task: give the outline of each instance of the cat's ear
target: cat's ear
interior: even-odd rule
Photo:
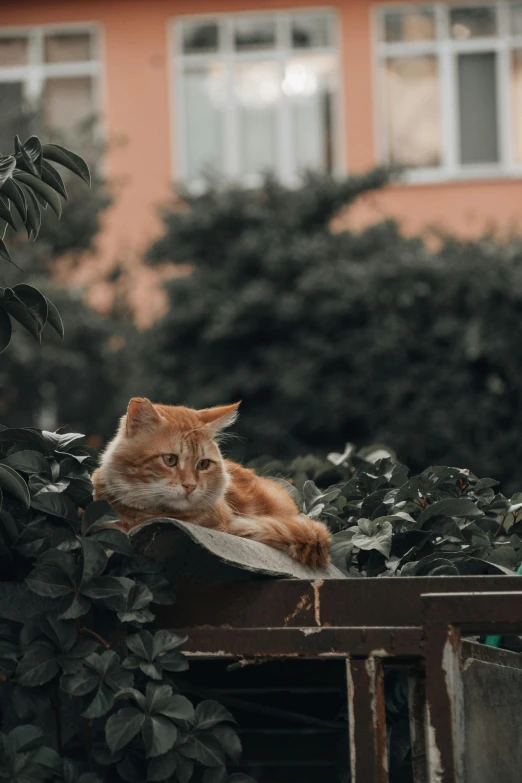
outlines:
[[[238,416],[239,402],[233,404],[224,406],[218,406],[198,411],[198,416],[205,425],[205,429],[214,436],[219,432],[234,423]]]
[[[128,436],[136,434],[139,430],[152,428],[161,422],[161,418],[151,402],[145,398],[132,398],[129,403],[125,420],[125,431]]]

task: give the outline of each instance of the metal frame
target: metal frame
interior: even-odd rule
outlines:
[[[390,10],[414,10],[416,6],[403,3],[380,5],[374,11],[374,56],[376,75],[375,90],[379,120],[376,127],[376,147],[382,160],[390,162],[384,107],[386,99],[384,63],[388,57],[412,57],[426,55],[435,56],[438,63],[439,85],[442,137],[441,141],[442,165],[435,167],[423,167],[409,170],[407,177],[408,183],[423,183],[459,179],[502,177],[519,177],[522,173],[522,162],[516,162],[513,140],[513,108],[510,94],[512,53],[516,50],[522,50],[522,35],[510,35],[510,8],[516,4],[502,1],[496,2],[457,3],[418,3],[416,7],[434,9],[436,25],[436,38],[430,41],[400,42],[385,42],[382,36],[384,13]],[[456,64],[458,55],[471,52],[496,53],[497,123],[499,154],[499,162],[490,164],[459,164],[458,159],[459,136],[458,95]],[[451,39],[449,28],[449,13],[453,8],[491,7],[495,9],[497,20],[497,36],[463,40]]]
[[[461,674],[464,659],[471,657],[522,668],[520,655],[461,641],[461,633],[522,633],[522,582],[519,576],[482,576],[478,577],[421,577],[378,579],[336,579],[312,582],[299,580],[263,580],[237,583],[177,585],[178,602],[173,607],[157,607],[158,623],[189,636],[185,654],[198,658],[235,658],[255,660],[273,658],[345,659],[346,663],[351,751],[352,783],[388,783],[383,677],[383,665],[405,667],[409,673],[410,715],[415,783],[464,783],[463,756],[463,696]]]
[[[173,178],[181,179],[195,189],[203,187],[202,181],[188,182],[188,174],[186,165],[187,133],[184,105],[184,85],[183,74],[187,65],[205,65],[218,62],[224,65],[226,72],[226,99],[224,112],[221,154],[224,174],[229,179],[237,181],[240,177],[240,139],[237,104],[233,94],[233,69],[236,64],[261,61],[277,63],[282,77],[285,64],[290,57],[325,54],[334,56],[336,63],[336,73],[328,87],[332,100],[332,120],[331,139],[333,150],[333,173],[342,173],[344,166],[342,124],[340,46],[338,33],[339,27],[336,8],[327,6],[281,10],[266,10],[179,16],[172,20],[169,31],[170,71],[171,90],[174,97],[171,114],[174,121],[172,129],[173,165]],[[282,99],[276,107],[276,164],[273,171],[287,184],[292,185],[298,183],[298,173],[294,158],[294,145],[292,141],[293,120],[288,99]],[[272,17],[275,21],[276,41],[272,48],[238,52],[233,49],[233,27],[235,19]],[[321,16],[327,20],[332,46],[293,49],[290,40],[290,19],[300,15],[308,17]],[[186,54],[182,52],[182,32],[184,26],[207,21],[218,24],[218,52],[198,54]],[[241,177],[246,185],[255,186],[260,183],[261,176]]]

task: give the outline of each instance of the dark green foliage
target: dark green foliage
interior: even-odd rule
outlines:
[[[85,303],[81,289],[59,287],[53,280],[53,268],[57,258],[65,253],[71,258],[85,250],[92,250],[93,241],[99,227],[100,215],[110,202],[105,186],[95,171],[92,178],[92,186],[89,190],[79,175],[65,169],[63,179],[58,173],[59,163],[53,174],[57,192],[67,190],[69,201],[61,219],[47,209],[37,243],[25,242],[8,228],[7,238],[19,268],[3,263],[2,279],[8,293],[3,300],[4,309],[0,308],[0,348],[6,346],[11,327],[11,318],[18,314],[26,329],[13,322],[13,346],[2,357],[0,365],[0,407],[9,411],[10,424],[15,427],[29,424],[51,428],[64,425],[83,429],[100,440],[112,431],[116,417],[124,408],[129,396],[125,383],[129,377],[126,344],[133,339],[135,328],[110,317],[102,318]],[[77,157],[71,152],[66,160],[86,178],[85,167],[77,163]],[[55,158],[64,156],[62,147],[44,147]],[[46,164],[45,157],[42,163],[42,178],[46,180],[54,163]],[[47,325],[42,329],[44,322],[47,299]],[[34,306],[31,314],[23,303]],[[22,299],[22,305],[8,291]],[[67,339],[62,343],[64,325]]]
[[[269,475],[286,476],[293,482],[292,493],[303,512],[328,524],[334,534],[331,550],[332,559],[339,568],[353,576],[471,575],[513,573],[522,563],[522,493],[516,493],[509,499],[495,490],[499,483],[491,479],[480,479],[468,470],[435,465],[412,477],[407,469],[384,447],[370,447],[357,452],[349,443],[343,454],[331,453],[326,461],[313,456],[295,459],[290,465],[277,460],[258,460],[251,466]]]
[[[47,610],[19,623],[0,621],[0,681],[14,708],[18,725],[0,737],[0,780],[99,783],[106,781],[190,781],[195,768],[211,768],[213,774],[204,780],[254,783],[247,775],[227,775],[226,760],[237,762],[242,751],[233,716],[215,700],[203,701],[195,706],[176,689],[175,673],[188,668],[179,646],[186,640],[167,630],[154,629],[152,604],[171,603],[175,597],[157,565],[137,556],[127,536],[110,525],[117,517],[106,501],[93,501],[90,474],[96,463],[95,453],[81,443],[79,434],[48,432],[30,428],[4,428],[0,430],[0,486],[3,496],[0,511],[0,551],[3,581],[25,582],[31,591],[47,600]],[[54,738],[38,726],[57,726]],[[75,719],[64,725],[62,718],[65,708]]]
[[[438,252],[430,253],[419,239],[403,238],[392,221],[375,225],[361,232],[331,233],[328,222],[340,207],[386,179],[379,172],[370,177],[337,183],[329,179],[310,178],[300,190],[290,191],[269,181],[259,192],[235,188],[187,198],[185,210],[165,215],[165,234],[150,251],[151,260],[194,264],[192,275],[168,282],[169,312],[150,333],[144,354],[151,383],[142,390],[159,402],[204,406],[243,399],[243,414],[236,428],[240,439],[231,454],[253,457],[255,453],[272,453],[288,459],[300,452],[324,453],[335,442],[386,443],[417,471],[432,463],[470,466],[477,474],[502,478],[509,490],[516,488],[522,460],[522,376],[518,359],[522,330],[519,314],[522,300],[522,246],[518,240],[503,246],[486,239],[472,243],[446,240]]]
[[[62,213],[62,198],[68,199],[61,174],[51,163],[57,163],[72,172],[90,185],[90,173],[87,165],[81,157],[59,145],[53,144],[43,145],[37,136],[31,136],[23,143],[15,135],[13,155],[0,155],[0,256],[9,262],[13,260],[3,239],[9,226],[15,233],[20,225],[26,228],[28,239],[37,239],[42,223],[42,212],[50,206],[59,218]],[[10,342],[12,333],[12,319],[19,323],[39,342],[47,322],[63,337],[63,325],[57,308],[37,289],[23,283],[10,288],[1,288],[0,293],[0,352],[6,349]]]

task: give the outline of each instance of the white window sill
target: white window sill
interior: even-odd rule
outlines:
[[[510,180],[522,178],[522,166],[513,166],[508,168],[500,166],[470,166],[451,171],[441,168],[411,169],[404,173],[397,184],[405,186],[415,185],[448,184],[474,182],[481,180]]]

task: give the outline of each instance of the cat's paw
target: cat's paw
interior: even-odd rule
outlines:
[[[331,534],[324,524],[311,520],[307,519],[302,522],[301,533],[299,539],[294,542],[289,550],[292,557],[302,564],[312,568],[317,568],[326,566],[330,562],[329,549],[331,541]]]

